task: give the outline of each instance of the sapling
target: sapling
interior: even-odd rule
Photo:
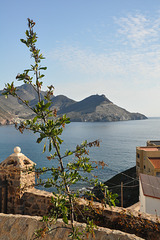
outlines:
[[[17,98],[20,102],[28,107],[33,112],[34,118],[19,122],[19,124],[15,123],[16,128],[22,133],[26,129],[38,134],[37,143],[43,142],[43,153],[47,149],[50,154],[47,159],[52,162],[52,168],[44,167],[41,169],[30,169],[30,171],[35,171],[38,176],[47,172],[51,172],[51,177],[46,181],[39,179],[37,183],[42,185],[46,188],[54,188],[51,200],[53,206],[48,215],[43,217],[43,221],[47,222],[47,223],[51,221],[55,223],[58,218],[62,218],[65,225],[70,227],[70,233],[69,237],[72,239],[81,239],[81,234],[75,226],[75,221],[77,214],[78,216],[76,202],[79,197],[81,197],[79,191],[73,190],[72,186],[80,182],[87,182],[88,185],[96,186],[100,185],[102,192],[105,188],[103,202],[104,204],[115,205],[116,195],[112,195],[104,185],[104,184],[98,182],[98,179],[94,177],[90,178],[86,174],[91,174],[98,163],[98,162],[91,162],[89,156],[89,147],[99,147],[99,142],[98,140],[91,142],[84,141],[82,144],[78,145],[74,151],[68,150],[62,156],[61,149],[61,145],[63,142],[61,135],[66,124],[70,123],[69,118],[65,115],[58,117],[56,109],[51,108],[54,104],[53,93],[54,89],[53,85],[47,87],[46,95],[42,97],[41,92],[44,75],[41,71],[45,71],[48,67],[41,66],[41,62],[44,58],[40,51],[36,46],[37,39],[37,35],[34,31],[35,21],[28,19],[28,30],[25,31],[26,39],[21,39],[21,42],[25,44],[29,49],[31,56],[34,60],[29,69],[24,70],[23,74],[18,74],[16,77],[17,80],[30,85],[36,93],[38,97],[38,101],[34,106],[30,104],[31,103],[18,95],[18,89],[14,86],[14,82],[6,84],[4,95],[6,96],[11,95]],[[94,224],[93,220],[88,218],[88,220],[84,215],[83,220],[87,225],[86,231],[93,234]],[[37,236],[41,236],[49,230],[48,226],[47,228],[37,231]],[[84,195],[89,194],[91,199],[96,196],[92,193],[87,193]],[[99,162],[104,168],[104,162]],[[72,155],[72,162],[68,157]],[[54,165],[56,161],[58,164]]]

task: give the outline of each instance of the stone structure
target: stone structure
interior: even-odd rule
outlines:
[[[29,190],[25,192],[22,198],[23,200],[23,205],[24,209],[23,213],[27,215],[30,215],[35,216],[33,215],[39,216],[43,216],[47,214],[48,213],[51,206],[51,196],[53,196],[53,194],[46,191],[39,190],[34,188],[35,189],[27,189]]]
[[[35,236],[34,233],[37,228],[37,230],[44,227],[44,223],[39,221],[42,219],[39,217],[16,215],[6,214],[8,215],[0,213],[0,239],[3,240],[33,240]],[[83,239],[94,240],[118,240],[116,239],[123,240],[143,240],[143,238],[138,237],[133,234],[130,234],[122,232],[117,230],[113,230],[106,228],[99,227],[99,228],[95,230],[95,238],[94,238],[90,235],[87,239],[85,235]],[[69,234],[69,230],[65,228],[64,229],[64,225],[61,220],[58,220],[57,224],[53,226],[55,230],[51,232],[42,238],[40,239],[47,240],[69,240],[68,236]],[[82,231],[84,230],[85,226],[85,224],[76,223],[76,227],[77,227]]]
[[[20,148],[16,147],[13,154],[12,154],[5,160],[0,164],[0,212],[3,213],[12,214],[10,213],[37,216],[41,216],[46,215],[51,207],[53,207],[51,201],[50,201],[52,194],[48,192],[39,190],[34,188],[35,182],[35,172],[28,172],[35,164],[23,154],[21,152]],[[40,226],[36,219],[31,217],[21,216],[8,215],[0,214],[0,239],[8,240],[17,239],[17,240],[24,239],[22,240],[29,239],[27,234],[23,236],[15,238],[11,238],[11,234],[17,234],[17,237],[21,235],[20,231],[31,231],[32,233]],[[97,217],[102,220],[97,225],[101,227],[110,227],[113,229],[118,226],[118,229],[124,229],[125,231],[126,226],[118,225],[122,218],[122,208],[115,207],[111,208],[109,206],[102,209],[102,207],[100,203],[92,203],[93,207],[98,210],[101,208],[101,215],[92,216],[95,221],[97,221]],[[106,229],[101,232],[106,232],[99,235],[94,239],[102,240],[106,239],[141,239],[134,236],[129,237],[129,234],[123,233],[113,230]],[[65,229],[63,229],[58,231],[53,238],[46,237],[46,240],[51,239],[55,240],[66,239],[65,237],[67,233]],[[88,203],[87,201],[78,198],[75,209],[79,209],[80,213]],[[155,232],[148,230],[148,239],[152,239],[156,240],[155,235],[159,237],[160,240],[160,233]],[[131,215],[127,213],[124,208],[123,218],[130,222]],[[146,215],[143,218],[149,222],[154,225],[156,222],[155,216],[153,219],[149,218],[149,220]],[[138,221],[139,217],[138,212],[132,212],[132,218],[134,217],[135,221]],[[79,222],[83,221],[81,214],[76,217]],[[136,226],[132,233],[137,234]],[[84,215],[88,216],[88,213],[84,211]],[[96,234],[99,234],[98,229]],[[2,234],[2,233],[4,233],[4,238]]]
[[[1,188],[2,201],[1,206],[1,212],[14,213],[18,213],[23,214],[24,211],[23,206],[23,202],[22,197],[24,193],[28,188],[28,187],[32,188],[34,187],[30,187],[35,184],[35,172],[31,172],[31,173],[28,172],[35,164],[28,158],[23,154],[22,155],[21,150],[18,146],[14,148],[14,153],[10,155],[7,159],[0,163],[0,181],[2,182],[6,181],[7,185],[5,189],[5,187]],[[5,202],[3,201],[7,201],[7,203]]]

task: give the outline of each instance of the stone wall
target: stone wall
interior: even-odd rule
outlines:
[[[11,214],[11,213],[18,214],[28,215],[33,216],[42,216],[47,214],[52,206],[51,199],[52,193],[35,189],[33,186],[35,183],[35,173],[28,174],[27,170],[35,164],[33,162],[20,152],[20,148],[16,147],[13,154],[12,154],[5,160],[0,164],[0,182],[7,181],[7,197],[5,197],[5,190],[0,192],[2,197],[1,205],[5,205],[5,200],[7,208],[6,213]],[[101,207],[100,203],[91,203],[95,211],[91,211],[87,212],[84,208],[88,203],[88,202],[82,199],[77,199],[75,209],[78,209],[77,216],[77,221],[84,223],[81,212],[86,217],[90,216],[99,227],[108,227],[112,229],[117,229],[136,234],[137,236],[137,229],[136,225],[132,224],[133,229],[131,230],[129,225],[131,221],[130,220],[138,222],[140,218],[138,212],[129,214],[125,209],[119,208],[111,208],[107,206],[100,211],[99,210]],[[24,233],[23,227],[30,236],[29,230],[33,235],[34,230],[38,228],[40,223],[35,219],[40,219],[38,218],[14,216],[8,215],[8,219],[6,214],[5,216],[2,213],[0,221],[0,240],[19,239],[29,239],[27,235],[21,234]],[[151,228],[151,230],[146,228],[147,225],[143,224],[145,233],[146,239],[160,239],[160,232],[154,231],[154,227]],[[103,240],[108,239],[118,239],[113,237],[114,230],[104,230],[104,228],[102,232],[109,231],[97,239]],[[144,223],[150,224],[154,226],[157,223],[155,218],[148,217],[145,215],[142,219]],[[20,235],[20,238],[12,238],[11,236],[14,232]],[[126,238],[129,236],[125,233],[125,237],[119,239],[136,239],[137,238]],[[142,236],[141,231],[138,231],[139,236]],[[127,224],[122,221],[124,218],[127,222]],[[54,239],[67,239],[65,238],[51,238]],[[18,223],[20,224],[20,228],[18,230]],[[55,236],[60,236],[57,232]],[[160,229],[160,225],[156,227]],[[68,234],[65,232],[63,228],[64,234]],[[4,232],[4,236],[3,238],[2,232]],[[99,235],[99,232],[95,233]],[[110,235],[110,238],[106,237]],[[121,213],[123,209],[123,214]],[[128,228],[125,227],[128,225]]]
[[[84,219],[81,214],[78,214],[83,212],[83,216],[87,218],[89,216],[93,219],[96,225],[100,227],[115,229],[118,229],[124,232],[133,233],[140,237],[144,237],[145,239],[156,240],[160,239],[160,230],[157,232],[156,227],[160,229],[160,225],[158,223],[156,216],[152,216],[148,214],[142,214],[140,217],[139,212],[118,207],[114,207],[110,208],[109,205],[102,209],[102,205],[100,203],[92,202],[92,207],[95,211],[86,212],[84,208],[88,203],[85,199],[77,199],[76,205],[77,213],[77,221],[83,223]],[[43,216],[49,213],[49,209],[54,206],[52,206],[51,199],[52,193],[47,192],[32,188],[27,190],[24,194],[21,200],[23,207],[23,214],[33,216]],[[96,214],[97,210],[100,213]]]
[[[35,237],[34,231],[44,227],[44,223],[40,222],[41,218],[37,217],[22,215],[2,214],[1,212],[0,217],[0,239],[3,240],[33,240]],[[121,232],[122,231],[113,230],[106,228],[99,227],[99,228],[95,230],[95,238],[94,238],[90,235],[88,239],[89,240],[93,240],[91,239],[98,240],[141,240],[144,238],[137,237],[133,234],[129,234]],[[51,226],[55,229],[55,230],[46,235],[45,237],[40,239],[47,240],[69,240],[68,235],[70,231],[68,229],[64,228],[64,225],[61,220],[59,220],[56,225]],[[76,225],[82,232],[85,228],[85,224],[76,223]],[[84,234],[84,240],[88,238]]]
[[[42,216],[47,214],[51,205],[51,196],[53,196],[53,194],[46,191],[39,190],[34,188],[35,189],[28,189],[24,194],[22,198],[23,199],[24,213],[24,214],[34,216]]]

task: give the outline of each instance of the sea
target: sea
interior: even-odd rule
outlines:
[[[146,146],[147,140],[160,140],[160,118],[149,118],[145,120],[141,120],[112,122],[72,122],[66,126],[61,137],[64,141],[61,146],[61,153],[64,154],[66,150],[73,151],[77,145],[80,145],[85,139],[89,142],[96,140],[100,140],[100,147],[93,147],[89,149],[89,156],[92,161],[104,161],[106,165],[103,170],[100,166],[92,172],[96,175],[101,182],[105,182],[116,174],[136,165],[136,146]],[[18,146],[21,148],[21,152],[38,165],[37,168],[42,167],[47,167],[56,166],[56,161],[54,160],[49,161],[46,157],[50,154],[47,152],[43,153],[43,143],[38,144],[36,141],[38,135],[26,130],[23,134],[17,131],[13,125],[7,126],[0,126],[0,162],[6,159],[13,151],[14,147]],[[65,164],[69,161],[73,160],[73,156],[68,159],[64,160]],[[82,188],[86,186],[79,183],[78,188]],[[50,176],[46,174],[47,175],[43,175],[43,179],[46,179]]]

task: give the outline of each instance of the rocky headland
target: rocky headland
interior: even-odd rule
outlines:
[[[135,120],[148,119],[145,115],[138,113],[132,113],[116,105],[112,102],[104,95],[93,95],[86,98],[78,102],[67,97],[62,95],[52,96],[52,103],[51,109],[57,109],[58,116],[65,114],[72,120],[70,121],[79,122],[101,122],[122,121]],[[25,106],[19,101],[15,97],[9,96],[7,100],[2,94],[3,91],[0,91],[0,125],[11,124],[16,120],[21,120],[34,117],[33,112]],[[37,101],[37,96],[34,90],[31,86],[27,84],[23,84],[22,86],[18,87],[18,95],[29,102],[33,108]],[[42,90],[41,95],[42,99],[44,98],[45,92]]]

